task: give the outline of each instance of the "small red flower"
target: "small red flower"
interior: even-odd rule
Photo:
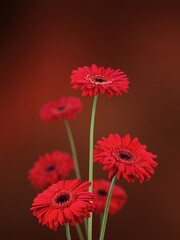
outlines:
[[[129,135],[122,137],[117,134],[110,134],[108,138],[103,138],[97,142],[97,145],[95,145],[94,156],[94,161],[104,164],[103,170],[109,170],[109,177],[110,179],[117,174],[117,179],[124,178],[129,182],[134,182],[135,178],[138,178],[141,184],[145,180],[149,180],[154,172],[153,167],[157,167],[158,164],[152,159],[158,157],[151,153],[146,151],[146,145],[141,145],[137,138],[131,139]]]
[[[39,223],[41,223],[52,229],[56,231],[59,225],[65,225],[68,223],[73,226],[77,223],[82,223],[84,218],[90,217],[90,212],[94,210],[94,194],[87,191],[91,183],[87,181],[83,182],[77,178],[73,180],[61,181],[57,183],[52,185],[41,193],[37,195],[33,202],[31,209],[33,211],[33,215],[39,219]]]
[[[43,188],[66,178],[71,170],[74,169],[73,160],[71,156],[67,153],[58,151],[54,151],[51,153],[47,153],[43,156],[40,156],[37,162],[36,161],[33,168],[29,170],[29,175],[28,177],[31,182],[35,188],[43,189],[41,188]]]
[[[104,67],[98,67],[94,64],[90,67],[86,66],[82,67],[80,67],[72,72],[71,81],[72,87],[75,89],[81,89],[82,91],[82,96],[94,96],[98,94],[98,93],[105,94],[109,97],[113,95],[122,95],[121,92],[127,92],[128,88],[128,84],[129,82],[125,74],[120,69],[116,70],[109,68],[105,69]]]
[[[54,121],[56,121],[60,119],[71,120],[75,119],[77,113],[81,112],[82,108],[82,103],[80,99],[75,97],[63,97],[57,100],[43,105],[40,111],[40,117],[41,119],[49,122]]]
[[[106,204],[107,197],[110,186],[110,182],[105,180],[94,180],[93,185],[93,190],[95,197],[95,206],[94,213],[97,214],[104,212]],[[127,196],[124,190],[120,187],[116,185],[115,185],[113,189],[112,194],[109,210],[109,214],[113,214],[112,215],[116,213],[123,208],[125,203],[127,199]]]

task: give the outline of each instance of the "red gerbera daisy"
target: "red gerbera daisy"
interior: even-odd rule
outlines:
[[[82,67],[80,67],[72,72],[71,80],[72,86],[75,90],[76,89],[80,88],[82,91],[82,96],[94,96],[98,94],[98,93],[105,94],[106,94],[106,96],[110,97],[115,94],[116,95],[122,95],[121,92],[127,92],[128,88],[128,84],[129,82],[125,74],[120,69],[116,70],[109,68],[105,69],[104,67],[98,67],[94,64],[90,67],[86,66]]]
[[[58,151],[54,151],[51,153],[47,153],[43,156],[40,156],[37,162],[36,161],[33,168],[29,170],[29,175],[28,177],[31,182],[34,186],[34,187],[42,189],[42,188],[50,185],[66,178],[69,174],[70,171],[74,168],[73,161],[72,157],[67,153]]]
[[[56,121],[60,119],[71,120],[75,119],[77,113],[81,112],[82,108],[82,103],[80,99],[75,97],[63,97],[57,100],[43,105],[40,111],[40,117],[41,119],[49,122],[54,121]]]
[[[104,212],[106,204],[107,197],[110,186],[110,182],[105,180],[94,180],[93,183],[93,190],[95,197],[95,206],[94,213],[97,214]],[[122,209],[127,199],[127,196],[124,190],[120,187],[116,185],[115,185],[113,189],[110,205],[109,212],[110,214],[114,214],[118,211]]]
[[[129,135],[122,137],[117,134],[110,134],[108,138],[103,138],[97,142],[94,152],[94,161],[104,164],[103,170],[109,170],[109,177],[110,179],[117,174],[117,179],[124,178],[129,182],[134,182],[135,178],[138,178],[141,184],[145,179],[149,180],[154,172],[153,166],[155,168],[158,164],[152,159],[158,157],[151,153],[146,151],[146,145],[141,145],[137,138],[131,139]]]
[[[45,190],[41,193],[37,195],[33,202],[31,210],[33,211],[33,215],[39,219],[39,223],[42,223],[43,225],[47,225],[50,229],[57,230],[59,224],[64,226],[67,223],[74,226],[77,223],[82,223],[83,219],[90,217],[90,212],[94,210],[94,194],[87,191],[91,183],[87,181],[83,182],[78,179],[74,180],[70,180],[64,181],[63,180],[51,186]]]

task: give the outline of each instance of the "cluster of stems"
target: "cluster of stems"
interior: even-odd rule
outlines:
[[[92,184],[93,182],[93,156],[94,136],[94,128],[96,109],[97,101],[99,96],[95,96],[93,102],[92,110],[90,127],[89,150],[89,180],[91,183],[91,185],[89,189],[90,192],[93,192],[93,188]],[[105,233],[108,215],[109,209],[112,193],[113,188],[116,180],[116,176],[115,175],[112,179],[111,183],[106,202],[105,210],[103,216],[102,215],[102,220],[99,240],[104,240]],[[71,129],[68,121],[64,120],[65,125],[70,144],[71,148],[72,155],[74,162],[75,169],[75,173],[77,178],[81,179],[80,171],[78,163],[77,155],[74,141]],[[93,223],[92,225],[93,219],[93,215],[91,212],[88,221],[84,218],[85,232],[88,240],[92,240],[93,238]],[[80,240],[84,240],[84,236],[80,227],[77,223],[76,228],[77,232]],[[66,232],[67,240],[71,240],[71,238],[69,224],[66,224],[66,228],[65,226]]]

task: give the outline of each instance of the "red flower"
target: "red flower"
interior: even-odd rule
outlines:
[[[105,180],[94,180],[93,185],[93,189],[95,197],[95,206],[94,213],[97,214],[104,212],[107,198],[108,193],[110,186],[110,182]],[[113,189],[110,205],[109,212],[111,214],[115,214],[115,213],[123,208],[125,203],[127,199],[127,196],[124,190],[120,187],[116,185],[115,185]]]
[[[86,66],[82,67],[79,67],[78,70],[74,70],[72,73],[71,80],[72,86],[75,90],[76,89],[80,88],[82,91],[82,96],[94,96],[98,94],[98,93],[105,94],[106,94],[106,96],[110,97],[115,94],[116,95],[122,95],[121,92],[127,92],[128,88],[128,84],[129,82],[125,74],[120,69],[116,70],[109,68],[105,69],[104,67],[98,67],[94,64],[90,67]]]
[[[63,97],[53,102],[52,102],[44,104],[41,109],[40,112],[40,117],[41,119],[49,122],[54,121],[56,121],[60,119],[71,120],[75,119],[77,113],[81,112],[82,108],[82,103],[80,99],[75,97]]]
[[[43,156],[40,156],[37,162],[36,161],[33,168],[29,170],[29,175],[28,177],[31,182],[34,186],[34,187],[42,189],[42,188],[50,185],[66,178],[69,174],[69,173],[74,167],[72,158],[68,153],[57,151],[53,151],[51,154],[47,153]]]
[[[149,180],[154,172],[153,166],[155,168],[158,164],[152,159],[157,157],[155,155],[146,151],[146,145],[141,145],[137,138],[131,139],[129,135],[122,137],[117,134],[110,134],[108,138],[103,138],[97,142],[94,152],[94,161],[104,164],[103,170],[109,170],[109,177],[110,179],[117,174],[117,179],[124,178],[129,182],[134,182],[135,178],[138,178],[141,184],[145,179]]]
[[[52,185],[41,193],[37,195],[33,202],[31,209],[33,211],[33,215],[39,219],[39,223],[42,223],[43,225],[47,225],[50,229],[57,230],[59,224],[64,226],[67,223],[74,226],[77,223],[82,223],[82,219],[90,217],[90,213],[89,212],[93,211],[94,207],[94,194],[87,191],[90,185],[89,181],[83,182],[78,179],[71,180],[63,181],[63,180],[57,183]]]

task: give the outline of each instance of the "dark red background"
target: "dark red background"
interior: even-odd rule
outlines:
[[[39,155],[58,149],[65,151],[70,151],[70,149],[63,122],[47,124],[39,119],[39,110],[43,103],[65,96],[71,95],[81,97],[81,92],[72,89],[70,83],[71,72],[79,66],[88,65],[95,63],[99,66],[121,68],[126,72],[130,80],[130,91],[121,97],[113,97],[109,99],[104,96],[100,96],[98,102],[95,129],[95,141],[111,133],[117,132],[123,135],[129,132],[132,137],[138,136],[141,142],[148,145],[148,150],[158,155],[158,160],[159,165],[151,181],[141,184],[128,184],[123,180],[117,183],[126,189],[128,196],[128,201],[123,211],[108,220],[106,240],[116,239],[127,240],[132,239],[145,240],[174,240],[180,238],[180,229],[179,217],[180,213],[179,172],[180,163],[179,156],[179,106],[180,98],[179,94],[180,80],[179,60],[180,52],[180,5],[172,1],[93,1],[76,1],[72,2],[56,1],[5,1],[1,6],[1,59],[0,106],[1,112],[0,123],[1,149],[0,153],[1,161],[0,175],[1,179],[1,227],[3,239],[65,239],[64,227],[56,233],[38,224],[37,219],[33,217],[29,210],[33,199],[37,193],[27,180],[27,172]],[[88,179],[88,142],[90,115],[93,98],[82,98],[84,108],[77,120],[71,123],[76,143],[83,179]],[[98,164],[95,164],[95,178],[107,178],[107,172],[103,172]],[[94,218],[94,240],[98,239],[98,218]],[[74,230],[72,240],[77,239]],[[70,177],[74,178],[73,172]]]

